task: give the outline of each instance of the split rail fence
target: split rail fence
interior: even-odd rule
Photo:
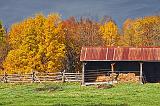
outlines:
[[[23,74],[9,74],[5,73],[2,75],[1,73],[0,78],[0,82],[9,83],[22,83],[33,82],[31,83],[37,82],[41,83],[42,82],[81,82],[82,80],[82,73],[65,73],[61,72],[53,73],[47,73],[31,72],[33,73]]]

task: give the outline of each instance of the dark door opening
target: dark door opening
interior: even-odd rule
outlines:
[[[138,76],[139,74],[140,67],[139,62],[135,61],[118,61],[120,62],[116,62],[115,66],[115,70],[121,72],[132,73],[136,73]]]
[[[86,62],[84,76],[84,81],[87,82],[95,82],[98,76],[104,76],[102,75],[109,76],[107,75],[111,74],[111,64],[114,63],[114,71],[119,75],[121,73],[125,73],[125,74],[129,73],[133,73],[137,76],[139,76],[139,72],[140,68],[139,62],[135,61],[89,61],[91,62]]]
[[[119,72],[120,73],[135,73],[136,76],[139,76],[140,68],[140,62],[138,61],[109,61],[103,62],[105,61],[99,61],[95,62],[86,62],[84,76],[84,81],[87,82],[95,82],[97,77],[97,76],[104,75],[102,74],[107,75],[108,75],[108,71],[111,71],[111,64],[114,63],[115,63],[115,67],[114,67],[115,69],[114,70]],[[144,80],[142,81],[146,82],[155,83],[160,82],[160,62],[143,62],[143,78]]]
[[[111,70],[111,62],[97,61],[98,62],[94,61],[89,61],[91,62],[86,62],[84,76],[84,81],[87,82],[95,82],[97,77],[101,75],[107,75],[109,70],[110,72]]]
[[[155,83],[160,82],[160,62],[144,62],[143,65],[143,76],[146,82]]]

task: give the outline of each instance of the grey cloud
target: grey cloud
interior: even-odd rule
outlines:
[[[120,26],[122,22],[122,21],[127,18],[131,18],[149,15],[151,15],[160,10],[160,0],[0,0],[0,18],[6,26],[9,26],[15,22],[22,20],[27,17],[33,15],[37,12],[42,12],[46,15],[49,13],[54,12],[58,12],[63,15],[62,16],[64,19],[70,16],[79,16],[77,17],[84,16],[89,16],[93,18],[100,17],[107,15],[113,17]]]

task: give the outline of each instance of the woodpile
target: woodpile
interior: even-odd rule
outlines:
[[[129,82],[138,83],[139,81],[139,77],[134,74],[136,73],[130,73],[126,74],[119,74],[119,75],[117,79],[119,83],[120,81],[120,83],[123,82]]]
[[[131,73],[125,74],[123,73],[119,74],[114,73],[110,74],[110,76],[101,75],[96,78],[96,82],[105,82],[117,80],[119,83],[123,83],[127,82],[138,83],[139,81],[139,76],[136,76],[135,73]]]
[[[112,81],[117,79],[115,78],[119,75],[115,73],[111,73],[110,76],[110,78]]]
[[[106,82],[110,81],[110,77],[109,76],[101,75],[102,76],[98,76],[96,80],[96,82]]]

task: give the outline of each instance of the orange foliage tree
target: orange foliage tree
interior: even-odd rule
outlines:
[[[76,72],[81,71],[81,64],[79,58],[80,60],[80,54],[82,46],[101,46],[103,45],[103,41],[101,36],[98,31],[100,27],[100,24],[94,21],[87,18],[82,18],[79,20],[77,20],[73,17],[71,17],[63,22],[63,28],[65,33],[66,45],[67,54],[66,63],[66,67],[67,71],[72,72]]]

